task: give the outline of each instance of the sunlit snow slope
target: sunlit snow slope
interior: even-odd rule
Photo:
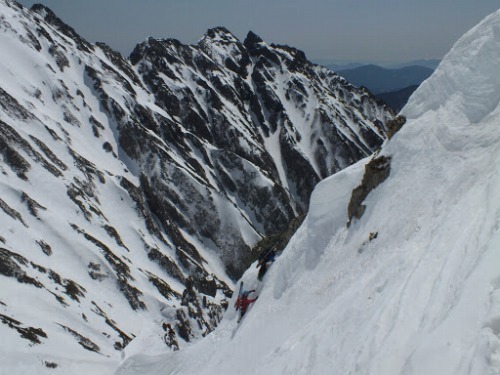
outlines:
[[[391,158],[390,176],[366,197],[364,215],[347,227],[347,209],[352,190],[361,183],[366,159],[322,182],[314,191],[308,216],[283,254],[270,269],[263,283],[258,286],[260,298],[238,326],[235,311],[230,310],[217,330],[199,343],[183,351],[154,357],[146,355],[147,349],[123,363],[117,374],[368,374],[372,375],[411,374],[466,374],[500,374],[500,11],[497,11],[461,38],[445,58],[433,76],[420,87],[403,111],[410,120],[383,148],[380,154]],[[253,267],[243,277],[246,286],[256,286],[256,271]]]

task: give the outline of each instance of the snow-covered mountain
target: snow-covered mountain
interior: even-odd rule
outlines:
[[[395,114],[377,103],[369,93],[355,88],[334,73],[308,62],[303,53],[287,46],[269,45],[251,32],[243,43],[222,27],[209,30],[197,45],[184,45],[174,40],[147,39],[126,59],[103,44],[89,44],[45,7],[37,4],[30,11],[11,0],[0,0],[0,322],[2,371],[13,373],[75,373],[93,362],[112,363],[140,332],[152,330],[156,336],[150,343],[167,348],[159,332],[164,322],[171,350],[212,331],[220,321],[236,279],[258,255],[252,248],[261,240],[284,231],[307,211],[310,194],[317,182],[375,151],[387,136],[386,124]]]
[[[481,22],[458,41],[431,77],[421,85],[403,111],[409,121],[375,156],[367,158],[320,183],[313,192],[307,217],[283,253],[270,268],[262,284],[257,286],[259,298],[238,326],[234,310],[228,310],[220,326],[211,335],[182,352],[151,356],[142,348],[134,348],[137,354],[123,363],[117,374],[271,374],[462,375],[493,375],[500,372],[500,9]],[[242,279],[248,288],[255,286],[256,268],[250,268]]]

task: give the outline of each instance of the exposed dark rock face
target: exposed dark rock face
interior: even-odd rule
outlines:
[[[82,50],[86,52],[90,52],[93,50],[93,46],[78,35],[74,29],[66,24],[59,18],[47,7],[41,4],[36,4],[30,9],[34,12],[42,16],[45,22],[53,27],[60,32],[65,35],[72,40],[76,42],[77,48]]]
[[[308,207],[310,194],[316,183],[375,151],[388,136],[387,121],[395,117],[391,110],[377,103],[366,90],[356,88],[333,72],[308,62],[303,52],[288,46],[267,44],[251,31],[243,43],[222,26],[209,30],[197,45],[185,45],[174,39],[149,39],[137,46],[128,60],[104,44],[90,44],[43,5],[35,5],[30,11],[9,0],[0,0],[0,44],[6,39],[24,63],[17,66],[0,63],[0,169],[1,181],[0,221],[5,231],[0,232],[0,276],[21,288],[30,288],[50,297],[47,304],[72,316],[68,321],[83,321],[85,326],[54,325],[54,321],[46,319],[42,330],[51,338],[53,330],[74,337],[84,349],[107,356],[124,349],[140,329],[136,316],[168,323],[165,342],[174,350],[188,341],[211,332],[219,322],[232,294],[231,284],[267,246],[284,245]],[[12,303],[0,306],[5,316],[15,316]],[[24,329],[21,323],[10,323],[11,328]]]
[[[47,338],[47,334],[43,330],[39,328],[29,327],[23,327],[21,322],[6,315],[0,314],[0,319],[2,323],[7,325],[11,328],[15,329],[20,335],[24,339],[30,340],[32,344],[41,344],[42,342],[39,338]]]
[[[26,258],[18,254],[8,250],[4,248],[0,248],[0,274],[8,277],[12,277],[16,279],[21,283],[30,284],[38,288],[42,288],[43,286],[40,282],[33,278],[27,275],[27,273],[23,270],[22,266],[27,266],[29,262]]]
[[[317,182],[374,151],[385,138],[385,123],[393,114],[378,105],[366,91],[356,89],[334,73],[309,63],[302,52],[287,46],[268,45],[251,31],[243,44],[226,29],[220,27],[208,31],[197,45],[186,46],[175,40],[149,39],[135,48],[130,59],[145,84],[154,95],[156,104],[174,117],[172,119],[149,116],[141,123],[169,145],[165,151],[158,149],[158,139],[147,140],[148,133],[138,136],[136,128],[127,125],[122,131],[121,146],[131,158],[136,156],[143,170],[152,170],[150,163],[161,163],[154,174],[145,175],[147,189],[159,197],[150,196],[150,202],[159,201],[166,210],[155,213],[164,223],[168,217],[175,217],[180,226],[205,242],[216,243],[229,275],[236,277],[247,267],[249,258],[244,256],[253,244],[245,241],[231,223],[220,219],[221,212],[234,211],[233,202],[237,205],[235,214],[251,218],[247,225],[257,238],[284,231],[295,217],[306,211],[311,191]],[[144,143],[155,149],[158,159],[144,159]],[[182,166],[171,156],[173,152],[181,156],[186,164]],[[229,205],[221,208],[220,194]],[[174,184],[176,193],[172,194]]]
[[[403,116],[397,116],[397,117],[393,119],[388,121],[386,125],[387,129],[387,135],[388,139],[392,138],[393,135],[401,129],[406,122],[406,118]]]
[[[74,330],[67,326],[61,324],[59,325],[72,335],[75,339],[84,349],[98,353],[100,353],[100,349],[98,345],[93,342],[93,341]]]
[[[369,193],[389,177],[390,173],[390,168],[391,158],[386,156],[381,156],[379,157],[373,157],[369,163],[365,165],[365,172],[361,184],[353,190],[348,208],[348,226],[350,225],[353,219],[360,219],[365,211],[366,207],[363,203]]]

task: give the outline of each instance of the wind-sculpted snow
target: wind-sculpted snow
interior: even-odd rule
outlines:
[[[464,121],[469,121],[473,123],[479,122],[500,104],[500,83],[499,64],[492,63],[500,61],[500,31],[499,10],[463,36],[454,46],[450,52],[441,63],[430,79],[426,80],[412,96],[412,100],[404,109],[403,113],[410,118],[416,118],[431,110],[438,110],[440,106],[447,106],[452,108],[456,116],[464,117]]]
[[[236,312],[229,310],[217,330],[207,338],[182,352],[149,357],[146,351],[136,348],[136,355],[123,363],[117,375],[144,374],[351,374],[394,375],[398,374],[491,375],[500,373],[500,169],[500,108],[486,93],[495,95],[500,69],[498,28],[500,15],[497,11],[460,39],[433,76],[422,86],[403,111],[411,119],[384,146],[377,155],[365,159],[318,184],[313,193],[307,217],[283,253],[270,268],[261,284],[256,283],[256,268],[250,268],[242,278],[247,288],[257,287],[259,298],[240,323],[236,324]],[[390,158],[390,175],[364,197],[365,213],[348,224],[347,208],[353,192],[364,180],[365,167],[373,158]]]
[[[145,340],[154,347],[150,353],[175,350],[211,332],[219,324],[236,279],[258,255],[252,248],[262,239],[282,234],[306,212],[315,183],[377,150],[387,136],[386,123],[394,115],[366,92],[355,88],[334,73],[308,62],[302,52],[287,46],[269,45],[251,32],[243,43],[222,27],[209,30],[197,45],[184,45],[174,40],[149,39],[137,46],[129,60],[102,43],[90,44],[42,4],[29,10],[10,0],[0,1],[0,279],[0,325],[2,370],[9,373],[87,373],[95,361],[103,373],[114,367],[121,356],[131,355]]]

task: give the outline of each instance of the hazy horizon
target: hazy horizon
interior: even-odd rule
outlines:
[[[87,0],[83,2],[69,2],[65,0],[17,0],[28,7],[35,3],[42,3],[90,42],[101,41],[128,56],[135,46],[150,36],[157,38],[175,38],[186,44],[196,43],[208,29],[218,26],[225,26],[239,39],[243,41],[248,31],[253,31],[268,43],[287,44],[304,51],[309,60],[324,63],[332,62],[341,63],[357,62],[364,63],[393,63],[424,59],[441,59],[460,36],[500,6],[497,0],[442,0],[438,1],[422,0],[415,2],[396,0],[329,0],[311,0],[307,2],[296,0],[250,1],[232,0],[214,0],[210,3],[199,0],[192,0],[184,2],[171,0],[146,0],[139,3],[133,0]]]

